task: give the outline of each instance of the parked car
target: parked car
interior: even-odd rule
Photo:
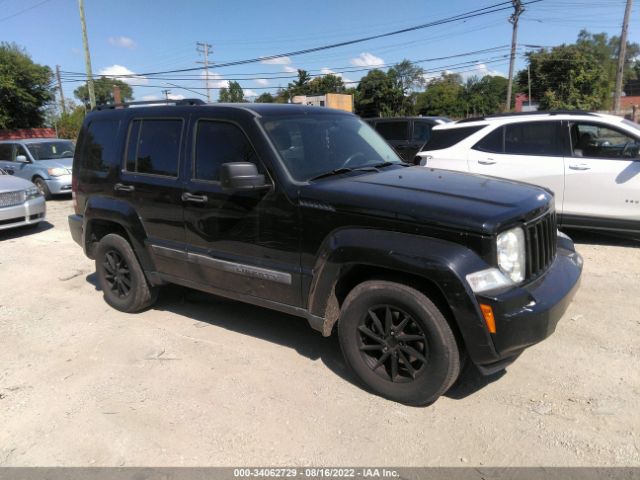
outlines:
[[[382,118],[373,118],[365,119],[394,149],[405,161],[412,164],[415,163],[416,155],[430,138],[431,131],[434,126],[451,122],[448,118],[442,117],[426,116],[428,117],[404,117]]]
[[[419,155],[427,167],[461,171],[506,178],[540,185],[554,191],[560,225],[567,227],[604,229],[625,232],[640,232],[640,125],[612,115],[582,112],[539,112],[522,114],[502,115],[466,120],[435,127],[430,140]]]
[[[88,257],[95,260],[98,281],[107,303],[123,312],[136,312],[153,305],[160,285],[174,283],[302,317],[326,337],[336,330],[347,365],[370,391],[407,404],[431,403],[454,383],[466,356],[486,374],[501,370],[525,349],[551,335],[577,289],[583,262],[568,237],[557,234],[553,195],[535,186],[453,172],[443,173],[408,165],[364,122],[350,113],[306,106],[267,104],[205,105],[192,99],[169,105],[132,108],[105,108],[88,114],[81,129],[73,167],[75,214],[69,217],[70,233]]]
[[[0,168],[0,230],[18,227],[29,226],[37,226],[39,222],[45,219],[46,210],[45,201],[36,186],[26,180],[9,175],[4,169]]]
[[[0,141],[0,167],[12,175],[26,179],[34,183],[46,199],[50,199],[52,195],[61,194],[71,194],[71,173],[75,144],[69,140],[55,139],[39,139],[12,140]]]

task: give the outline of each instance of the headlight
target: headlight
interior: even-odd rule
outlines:
[[[54,167],[56,168],[49,168],[47,173],[51,176],[56,177],[66,175],[67,175],[71,172],[68,169],[64,168]]]
[[[35,187],[29,187],[29,188],[25,190],[25,201],[26,201],[39,197],[41,194],[38,188],[34,186]]]
[[[497,238],[497,253],[498,265],[501,271],[514,283],[518,283],[524,280],[526,262],[524,233],[521,227],[517,227],[499,234]]]

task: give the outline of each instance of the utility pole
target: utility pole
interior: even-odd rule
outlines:
[[[92,72],[87,33],[84,9],[84,0],[78,0],[81,24],[82,29],[83,43],[85,58],[88,90],[91,108],[95,108],[96,104],[96,100]]]
[[[113,89],[114,105],[118,105],[122,103],[120,87],[117,85],[113,85]]]
[[[618,58],[618,63],[616,75],[616,82],[614,94],[614,109],[615,113],[619,113],[621,110],[621,102],[622,86],[626,56],[626,49],[629,20],[632,8],[633,0],[627,0],[620,39],[620,44]]]
[[[169,95],[171,92],[170,90],[166,89],[160,91],[165,95],[165,100],[169,100]]]
[[[203,55],[204,61],[199,61],[195,63],[199,63],[204,64],[205,72],[205,77],[207,97],[207,102],[211,104],[211,97],[209,81],[209,70],[208,72],[209,63],[208,59],[209,51],[212,48],[211,45],[205,42],[196,42],[197,48],[198,53],[202,53]]]
[[[57,81],[60,97],[60,101],[61,107],[63,114],[66,114],[66,110],[64,94],[63,92],[60,74],[60,66],[56,64],[56,73]]]
[[[524,11],[521,0],[512,0],[514,9],[514,13],[510,16],[509,21],[513,26],[512,33],[512,38],[510,60],[506,105],[505,106],[505,111],[509,111],[511,108],[511,103],[513,79],[513,75],[516,53],[517,39],[518,23],[519,17]]]

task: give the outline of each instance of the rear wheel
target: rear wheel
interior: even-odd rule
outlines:
[[[157,288],[153,288],[148,282],[136,257],[128,241],[118,234],[108,234],[101,239],[97,247],[95,257],[97,277],[106,302],[117,310],[131,313],[140,311],[152,305],[157,297]]]
[[[34,177],[33,182],[43,196],[44,196],[45,200],[50,200],[52,197],[51,193],[45,181],[40,177]]]
[[[448,323],[440,311],[429,298],[422,293],[408,286],[388,281],[367,281],[354,288],[344,301],[338,326],[339,340],[346,362],[367,388],[386,398],[411,405],[425,405],[433,402],[454,383],[460,373],[460,355],[454,335]]]

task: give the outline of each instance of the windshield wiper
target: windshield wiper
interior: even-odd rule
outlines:
[[[379,170],[374,166],[366,166],[354,168],[344,167],[338,168],[333,170],[316,176],[309,179],[309,181],[312,181],[324,178],[354,171],[369,171],[373,172]]]
[[[372,167],[378,168],[382,168],[393,165],[410,166],[411,166],[409,163],[405,162],[392,162],[386,161],[384,162],[372,165]]]

